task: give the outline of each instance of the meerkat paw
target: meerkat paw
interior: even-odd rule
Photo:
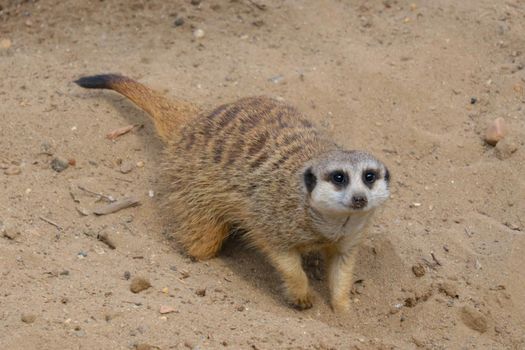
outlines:
[[[313,304],[313,298],[311,294],[307,292],[307,294],[300,296],[292,297],[288,298],[289,304],[296,309],[300,310],[304,310],[312,308]]]
[[[333,300],[332,299],[331,306],[332,308],[335,313],[345,313],[349,311],[350,307],[350,302],[348,297],[340,297],[342,298],[337,298]]]

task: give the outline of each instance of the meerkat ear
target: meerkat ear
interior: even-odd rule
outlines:
[[[310,166],[304,173],[304,182],[307,189],[310,194],[316,186],[317,179],[315,175],[313,174],[312,169]]]

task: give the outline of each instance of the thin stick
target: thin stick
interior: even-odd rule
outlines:
[[[63,228],[58,224],[49,219],[42,216],[39,216],[40,219],[49,224],[50,224],[60,230],[63,230]]]
[[[433,259],[437,265],[442,266],[442,265],[439,260],[438,260],[434,254],[434,252],[432,252],[430,253]]]
[[[116,200],[114,197],[105,195],[101,193],[93,191],[87,189],[82,186],[78,185],[77,187],[81,190],[91,194],[96,195],[105,199],[111,202],[115,202]]]
[[[133,197],[128,197],[126,198],[122,198],[109,204],[101,206],[97,208],[95,208],[93,212],[97,215],[104,215],[116,212],[123,209],[134,206],[139,205],[139,200]]]

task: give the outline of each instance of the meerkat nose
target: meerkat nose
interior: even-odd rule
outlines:
[[[352,197],[352,201],[351,206],[356,209],[362,209],[362,208],[366,207],[368,201],[366,196],[362,195],[355,195]]]

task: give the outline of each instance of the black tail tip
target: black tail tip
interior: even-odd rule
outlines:
[[[74,81],[78,85],[85,88],[92,89],[110,89],[113,84],[124,81],[129,79],[119,74],[102,74],[100,75],[88,76],[80,78]]]

